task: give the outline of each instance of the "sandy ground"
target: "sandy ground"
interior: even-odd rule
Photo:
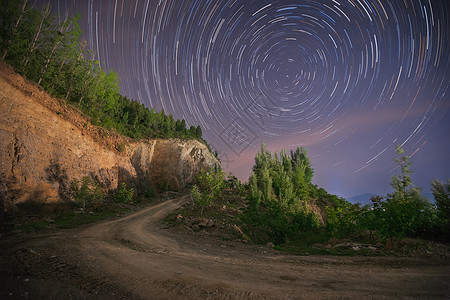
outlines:
[[[184,235],[178,230],[164,226],[161,219],[188,200],[187,196],[161,203],[120,219],[96,224],[46,235],[36,235],[32,237],[0,241],[0,298],[59,299],[116,299],[120,298],[137,299],[322,299],[385,299],[450,299],[450,265],[448,261],[390,257],[291,256],[267,248],[235,243],[226,243],[197,235]]]

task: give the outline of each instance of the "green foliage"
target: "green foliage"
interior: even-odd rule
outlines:
[[[304,208],[311,195],[312,187],[311,181],[313,173],[309,160],[306,155],[306,151],[300,147],[289,155],[283,150],[280,154],[276,153],[273,155],[265,149],[265,145],[263,143],[261,151],[257,153],[253,170],[249,183],[251,192],[249,200],[253,201],[253,207],[256,209],[261,201],[266,204],[274,202],[282,208],[293,212],[301,210]]]
[[[401,174],[397,176],[393,176],[391,185],[394,189],[394,194],[392,194],[391,198],[400,201],[404,201],[407,199],[408,195],[407,196],[408,189],[412,184],[411,175],[412,171],[410,169],[411,163],[410,165],[408,156],[403,155],[404,151],[401,147],[397,146],[396,148],[396,152],[398,156],[395,160],[398,166],[401,170]]]
[[[409,189],[405,195],[405,198],[388,197],[385,201],[381,201],[377,204],[374,204],[373,212],[375,217],[377,228],[384,238],[402,238],[408,236],[420,235],[421,232],[428,232],[428,228],[433,220],[433,212],[431,204],[427,200],[423,199],[420,193],[417,189]]]
[[[445,236],[445,240],[450,240],[450,179],[448,179],[446,184],[443,183],[435,179],[432,183],[432,192],[434,196],[436,203],[437,209],[438,225]]]
[[[149,188],[145,191],[144,196],[147,199],[151,199],[155,197],[155,192],[151,189]]]
[[[114,198],[115,202],[128,204],[132,202],[133,200],[134,193],[134,189],[133,188],[127,189],[127,186],[125,182],[122,182],[119,187],[116,194],[115,193]]]
[[[204,143],[209,147],[202,137],[202,131],[200,127],[191,126],[188,131],[185,120],[176,120],[169,114],[148,109],[141,103],[135,100],[130,100],[119,94],[119,79],[116,72],[104,72],[95,56],[89,49],[86,41],[80,41],[81,31],[78,22],[80,15],[71,18],[67,18],[58,24],[50,13],[50,6],[46,5],[40,10],[34,9],[27,0],[18,1],[14,0],[8,0],[0,2],[0,54],[3,60],[13,66],[17,72],[38,83],[53,96],[64,99],[77,106],[91,119],[91,123],[115,130],[119,133],[136,139],[145,138],[171,138],[196,139]]]
[[[403,155],[404,150],[398,146],[396,152],[398,156],[395,160],[401,170],[401,174],[397,176],[392,176],[392,185],[394,189],[394,193],[389,195],[385,202],[381,201],[379,205],[374,206],[374,212],[379,220],[380,225],[379,229],[382,235],[389,238],[411,236],[427,230],[426,228],[432,225],[429,223],[433,221],[433,214],[432,207],[428,200],[423,198],[419,189],[412,185],[410,164],[408,160],[408,156]]]
[[[209,206],[214,203],[215,199],[220,196],[225,187],[224,172],[219,168],[211,168],[207,171],[201,170],[198,175],[197,180],[197,184],[194,184],[191,189],[191,193],[193,200],[194,204],[202,208],[202,214],[204,208]]]
[[[246,189],[245,185],[241,183],[239,179],[231,173],[229,173],[225,184],[227,189],[231,190],[235,192],[240,196],[243,196],[245,193]]]
[[[310,230],[318,227],[318,220],[314,213],[307,209],[312,185],[310,181],[314,172],[303,148],[299,148],[288,155],[284,149],[280,154],[276,153],[273,155],[265,149],[264,143],[260,151],[256,155],[252,173],[249,180],[247,199],[247,207],[242,217],[243,221],[251,227],[257,227],[261,232],[258,238],[262,243],[265,239],[278,243],[283,243],[298,233]]]
[[[360,224],[361,217],[364,211],[358,204],[351,204],[347,202],[336,207],[328,206],[326,208],[327,221],[326,226],[327,230],[331,236],[342,237],[352,235],[357,232],[361,229]]]
[[[92,181],[89,176],[85,176],[80,181],[77,179],[72,180],[71,185],[70,184],[73,199],[75,203],[80,204],[83,211],[84,211],[88,208],[91,208],[97,205],[102,204],[105,198],[105,195],[101,187],[98,183]]]
[[[395,191],[385,199],[379,196],[371,198],[372,202],[371,206],[360,207],[356,205],[342,204],[327,209],[327,228],[332,235],[337,236],[341,236],[366,230],[377,232],[382,238],[386,239],[410,237],[418,236],[425,237],[430,235],[436,222],[436,214],[434,208],[428,200],[423,198],[419,189],[412,185],[410,164],[408,161],[408,157],[403,155],[403,148],[397,147],[396,152],[398,156],[395,160],[401,171],[400,175],[392,177],[392,185]]]

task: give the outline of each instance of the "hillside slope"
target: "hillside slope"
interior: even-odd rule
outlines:
[[[31,202],[43,206],[53,207],[70,201],[68,194],[71,180],[89,176],[103,185],[105,189],[116,189],[120,182],[126,182],[128,186],[135,187],[139,191],[162,188],[181,189],[185,184],[194,180],[198,171],[220,163],[205,145],[195,140],[184,141],[178,139],[135,141],[99,127],[93,125],[74,108],[50,96],[37,85],[28,81],[16,73],[4,63],[0,62],[0,206],[1,212],[16,209],[17,205]]]

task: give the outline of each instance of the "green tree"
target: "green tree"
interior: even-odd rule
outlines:
[[[248,204],[248,209],[247,211],[253,214],[256,213],[260,205],[262,197],[262,192],[259,190],[257,182],[257,178],[255,174],[256,173],[252,173],[250,177],[248,186],[249,190],[249,192],[247,196]]]
[[[200,126],[201,125],[198,125],[195,130],[195,134],[198,138],[202,138],[202,130]]]
[[[15,57],[15,51],[21,50],[18,44],[20,40],[23,44],[20,45],[27,47],[30,38],[25,34],[25,28],[29,29],[31,27],[29,23],[30,21],[30,15],[36,12],[29,5],[29,1],[27,0],[21,1],[8,0],[0,2],[0,42],[0,48],[2,52],[2,59],[8,61],[11,63],[18,63],[10,58]],[[22,48],[23,52],[26,48]]]
[[[278,197],[279,202],[282,207],[290,210],[296,210],[299,208],[294,208],[292,204],[293,204],[294,196],[294,188],[291,180],[288,174],[283,168],[280,172],[280,183]]]
[[[297,235],[301,232],[318,227],[318,221],[313,212],[309,211],[305,203],[306,199],[301,199],[295,192],[298,187],[299,181],[293,179],[295,174],[293,170],[301,164],[307,165],[310,169],[309,175],[312,176],[312,169],[311,169],[305,153],[299,148],[297,152],[291,152],[291,156],[287,155],[286,150],[273,154],[266,150],[264,143],[262,144],[261,149],[256,155],[252,173],[249,180],[247,199],[248,206],[242,217],[245,222],[253,227],[258,228],[266,235],[271,237],[272,241],[279,243],[283,243],[290,237]],[[302,184],[304,181],[305,176],[302,176]]]
[[[436,203],[437,209],[438,223],[446,240],[450,240],[450,180],[449,178],[445,184],[435,179],[432,183],[432,192],[434,196]]]
[[[393,176],[391,185],[394,189],[394,193],[392,197],[402,201],[406,201],[407,195],[408,187],[412,185],[411,174],[412,172],[410,168],[411,164],[409,162],[409,157],[404,155],[404,149],[399,146],[396,147],[396,152],[398,156],[395,160],[397,164],[401,171],[401,174],[397,176]]]
[[[225,178],[224,180],[225,173],[219,168],[211,168],[207,171],[201,170],[198,175],[197,179],[197,183],[192,186],[191,191],[191,196],[192,194],[194,204],[201,207],[201,213],[203,213],[204,208],[209,206],[214,203],[214,200],[221,195],[223,190],[225,187]]]
[[[133,200],[134,193],[134,189],[132,188],[128,189],[126,183],[124,182],[122,182],[119,187],[116,194],[114,196],[114,200],[119,203],[123,203],[128,204],[132,202]]]
[[[396,147],[396,152],[398,156],[395,160],[401,171],[400,175],[392,177],[392,185],[394,189],[393,193],[388,195],[386,201],[380,201],[374,208],[374,213],[378,220],[379,230],[382,235],[388,238],[399,238],[416,235],[422,232],[427,232],[433,220],[433,212],[431,203],[426,199],[423,198],[419,189],[413,185],[411,178],[411,172],[409,158],[404,154],[404,150],[400,147]]]
[[[326,226],[327,231],[333,236],[342,237],[347,237],[357,232],[361,229],[361,215],[364,213],[359,204],[351,204],[346,202],[336,206],[338,207],[327,206],[325,210],[326,210],[327,219]]]
[[[28,5],[29,0],[19,1],[8,0],[0,2],[0,28],[2,29],[0,32],[0,48],[2,55],[2,59],[5,60],[11,47],[11,45],[16,38],[22,26],[26,19],[28,14],[32,9]]]
[[[295,194],[300,198],[304,200],[308,199],[310,192],[309,186],[310,186],[313,175],[313,170],[310,163],[308,156],[307,158],[306,150],[302,147],[298,147],[295,152],[291,152],[292,162],[292,178],[294,185],[295,190]]]
[[[46,47],[49,43],[45,40],[47,40],[48,31],[50,31],[53,29],[52,18],[50,18],[50,3],[46,3],[40,11],[39,10],[40,14],[37,18],[37,25],[34,29],[34,33],[27,50],[27,55],[23,59],[22,66],[23,70],[27,70],[28,77],[36,81],[39,77],[38,72],[42,67],[42,63],[44,60],[44,53],[48,53],[48,49]]]
[[[61,65],[69,56],[69,50],[73,45],[77,45],[81,32],[78,22],[80,15],[77,15],[71,18],[67,18],[59,25],[55,26],[55,30],[51,34],[51,39],[49,39],[49,50],[45,55],[43,66],[37,83],[48,89],[53,81],[57,80],[60,75]]]

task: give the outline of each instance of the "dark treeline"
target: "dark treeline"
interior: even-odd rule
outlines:
[[[117,74],[113,72],[106,73],[100,66],[93,53],[88,49],[86,41],[80,41],[81,31],[78,23],[79,15],[63,20],[59,25],[51,14],[49,4],[45,5],[40,9],[33,7],[28,0],[19,1],[15,0],[0,1],[0,53],[2,60],[14,67],[17,72],[23,75],[28,79],[37,83],[53,96],[63,99],[76,106],[89,116],[93,124],[116,130],[117,132],[133,138],[168,138],[173,137],[189,139],[197,139],[205,143],[200,126],[187,128],[185,120],[175,120],[172,115],[166,115],[163,111],[156,113],[152,107],[151,111],[138,101],[129,99],[119,94],[119,79]]]

